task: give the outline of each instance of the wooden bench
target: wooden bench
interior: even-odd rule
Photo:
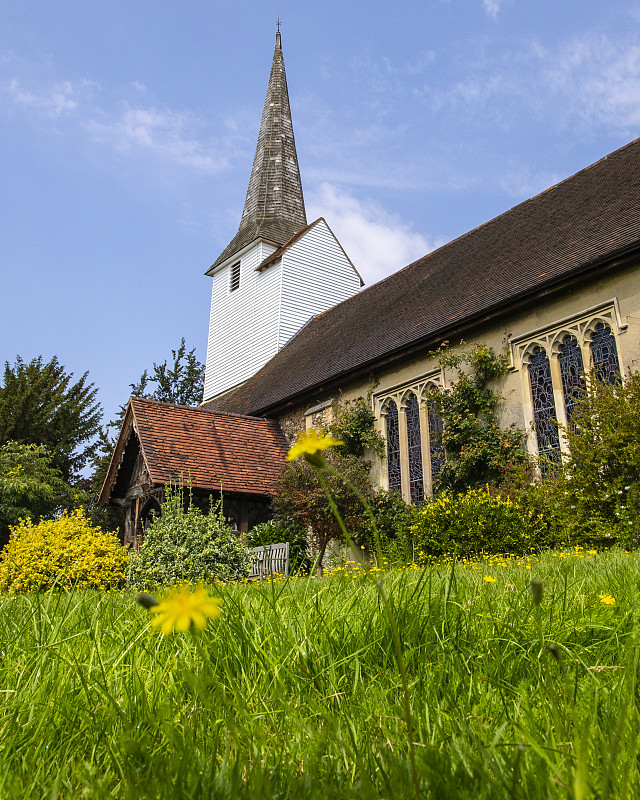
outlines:
[[[275,574],[289,576],[289,543],[285,542],[254,548],[250,551],[252,559],[251,570],[247,579],[257,579],[262,580],[266,577]]]

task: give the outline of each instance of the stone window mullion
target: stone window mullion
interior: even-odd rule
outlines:
[[[561,452],[569,453],[568,445],[564,431],[568,423],[565,407],[565,403],[562,385],[562,378],[559,360],[557,356],[553,355],[549,360],[554,402],[558,427],[558,435]]]
[[[431,464],[431,449],[429,425],[429,412],[427,403],[423,401],[419,404],[420,412],[421,445],[422,449],[423,479],[424,491],[425,497],[429,497],[433,495],[433,484]]]

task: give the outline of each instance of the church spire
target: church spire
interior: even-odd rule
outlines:
[[[216,261],[214,267],[226,260],[256,239],[260,238],[277,245],[283,245],[307,224],[303,195],[292,124],[280,33],[278,29],[270,76],[265,101],[254,160],[241,221],[237,234]]]

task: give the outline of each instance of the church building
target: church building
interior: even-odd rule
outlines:
[[[323,218],[307,225],[292,126],[280,38],[278,34],[255,158],[238,233],[208,271],[213,283],[204,404],[192,412],[212,427],[214,419],[246,420],[247,437],[275,463],[297,432],[329,420],[333,405],[361,396],[373,385],[373,412],[387,444],[386,458],[373,458],[372,478],[380,487],[398,490],[408,502],[419,502],[432,493],[442,455],[437,446],[439,422],[430,411],[429,391],[448,386],[454,377],[441,369],[434,351],[443,343],[483,343],[508,352],[512,369],[495,387],[502,395],[501,424],[527,430],[527,446],[532,454],[554,454],[566,447],[555,422],[566,424],[585,374],[593,368],[602,380],[614,381],[640,364],[640,140],[634,141],[587,168],[362,291],[360,277]],[[136,490],[144,497],[162,489],[160,474],[151,475],[149,455],[163,437],[160,428],[147,427],[144,444],[132,399],[131,425],[122,431],[100,500],[131,507]],[[204,428],[181,422],[183,452],[203,452],[198,443]],[[256,499],[253,466],[233,485],[237,496]],[[220,463],[214,478],[225,487],[229,464]],[[166,418],[184,418],[181,407],[163,406]],[[209,436],[207,448],[223,448],[221,434]],[[130,510],[131,537],[143,519]],[[259,496],[267,499],[273,483],[264,482]],[[179,460],[173,460],[172,475],[178,477]],[[130,465],[139,457],[137,479]]]

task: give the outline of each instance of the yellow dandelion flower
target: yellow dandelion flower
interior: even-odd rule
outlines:
[[[615,599],[612,595],[608,594],[601,594],[600,593],[599,598],[602,603],[606,605],[613,605],[617,604]]]
[[[496,581],[496,579],[494,577],[487,575],[484,576],[484,581],[488,583],[495,583]]]
[[[176,589],[171,595],[161,600],[158,604],[149,609],[151,613],[156,615],[151,622],[152,627],[161,629],[162,635],[167,636],[173,631],[174,627],[179,631],[187,631],[193,626],[199,629],[204,629],[207,624],[207,618],[216,619],[220,613],[221,599],[212,597],[204,587],[199,586],[192,592],[187,585]]]
[[[289,461],[293,461],[303,456],[310,463],[316,466],[323,466],[324,460],[319,452],[345,443],[317,429],[312,429],[308,431],[300,432],[297,436],[297,440],[289,450],[286,459]]]

